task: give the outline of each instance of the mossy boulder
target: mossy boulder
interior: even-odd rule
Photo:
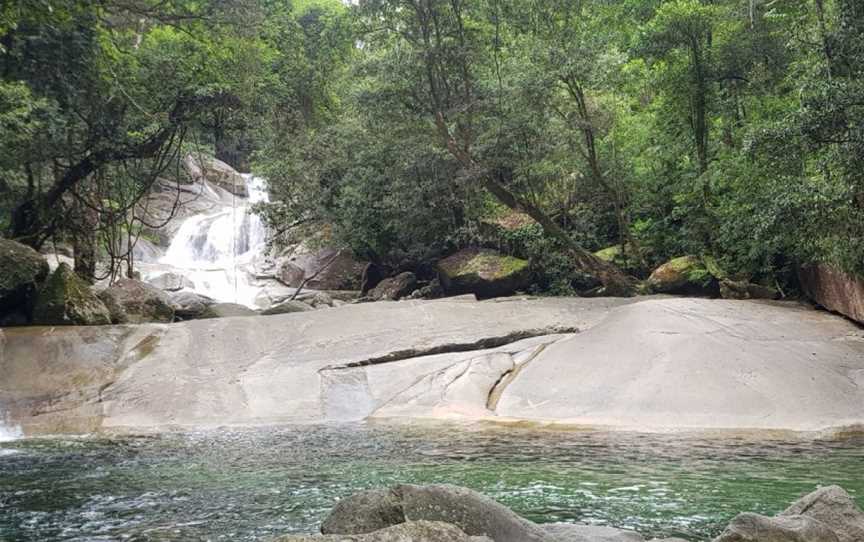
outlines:
[[[474,248],[466,248],[442,260],[437,265],[442,286],[449,295],[474,294],[482,298],[510,295],[519,290],[527,287],[530,283],[531,273],[528,261],[511,256],[503,255],[493,250]]]
[[[36,292],[37,286],[49,275],[49,265],[43,256],[28,246],[10,240],[0,239],[0,313],[13,312],[17,309],[24,307]]]
[[[655,293],[708,296],[716,297],[719,293],[719,284],[717,279],[709,270],[701,258],[694,256],[684,256],[670,260],[653,271],[647,281],[648,290]]]
[[[100,292],[99,297],[110,310],[112,320],[116,323],[130,323],[134,324],[154,322],[159,323],[171,323],[175,317],[175,310],[170,297],[166,293],[152,285],[137,280],[125,278],[116,282],[110,287]]]
[[[65,263],[61,263],[44,284],[39,288],[33,312],[33,323],[41,325],[105,325],[111,323],[111,317],[108,309],[85,281],[77,276],[69,265]]]

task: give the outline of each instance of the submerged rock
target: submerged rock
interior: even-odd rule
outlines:
[[[91,290],[90,285],[76,275],[72,269],[66,263],[61,263],[44,284],[39,288],[33,313],[33,323],[40,325],[103,325],[111,323],[111,318],[108,308]]]
[[[99,296],[111,312],[111,318],[114,323],[125,323],[138,324],[151,322],[156,323],[169,323],[174,320],[175,312],[171,299],[166,293],[152,285],[133,279],[124,278],[119,280],[106,289],[100,292]]]
[[[10,240],[0,239],[0,313],[26,304],[36,291],[37,287],[49,275],[49,265],[43,256],[28,246]]]
[[[484,298],[510,295],[518,290],[526,288],[530,283],[530,270],[528,261],[510,256],[506,256],[487,249],[468,248],[440,261],[438,267],[441,283],[447,293],[456,295],[472,293]]]
[[[496,542],[488,538],[469,536],[455,526],[443,522],[415,521],[392,526],[366,534],[350,535],[291,535],[277,539],[275,542],[316,542],[320,541],[341,542]]]
[[[656,269],[650,276],[647,281],[648,288],[655,293],[660,293],[686,295],[699,295],[716,296],[719,292],[718,282],[701,259],[695,256],[683,256],[669,261]]]
[[[376,287],[369,292],[369,297],[374,300],[398,300],[409,295],[415,290],[417,283],[417,278],[415,274],[410,272],[405,272],[396,276],[382,280]]]

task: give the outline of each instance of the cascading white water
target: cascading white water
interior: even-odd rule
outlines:
[[[255,260],[265,253],[267,232],[262,219],[250,209],[256,203],[268,201],[266,182],[251,175],[242,175],[246,182],[249,198],[236,198],[234,204],[224,207],[213,213],[194,215],[185,221],[173,239],[165,255],[159,262],[174,267],[194,283],[194,291],[223,302],[232,302],[254,307],[260,288],[253,284]]]
[[[9,424],[4,414],[0,411],[0,442],[6,442],[18,439],[22,437],[23,433],[20,427]]]

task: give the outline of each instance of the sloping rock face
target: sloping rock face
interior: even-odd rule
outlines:
[[[864,333],[842,319],[792,304],[672,298],[648,300],[624,306],[611,312],[604,321],[576,336],[549,346],[529,364],[503,392],[496,410],[497,416],[645,430],[669,428],[756,429],[788,429],[813,432],[827,427],[852,426],[864,423]]]
[[[112,323],[108,308],[91,290],[89,284],[78,277],[66,263],[61,263],[48,279],[39,289],[33,311],[33,322],[40,325],[104,325]]]
[[[799,272],[799,280],[806,295],[815,302],[829,310],[833,311],[864,324],[864,279],[845,273],[824,264],[802,267]]]
[[[654,270],[646,282],[650,291],[656,293],[687,295],[696,295],[715,296],[719,294],[719,285],[717,280],[710,272],[702,260],[695,256],[683,256],[669,261]]]
[[[530,285],[530,270],[528,261],[510,256],[503,255],[491,250],[468,248],[440,261],[438,267],[441,283],[447,293],[456,295],[473,293],[482,298],[510,295]]]
[[[548,340],[544,336],[566,329],[591,327],[613,307],[631,300],[509,299],[505,301],[476,302],[467,300],[405,301],[398,303],[367,303],[311,312],[273,316],[196,320],[165,325],[145,324],[133,328],[149,338],[140,348],[134,337],[122,342],[113,364],[119,369],[104,376],[97,396],[85,389],[77,396],[78,406],[67,404],[62,414],[71,427],[83,416],[91,428],[91,404],[99,404],[101,427],[158,430],[174,426],[194,428],[238,424],[276,423],[363,419],[423,376],[476,356],[476,350],[500,348],[518,354],[521,340]],[[18,329],[3,330],[0,351],[18,353],[4,356],[4,386],[0,386],[0,403],[9,415],[9,423],[22,426],[25,432],[39,432],[46,411],[42,392],[26,400],[17,394],[14,408],[6,403],[10,390],[31,389],[33,374],[26,370],[39,355],[44,378],[65,382],[71,369],[68,360],[87,359],[80,351],[88,341],[100,341],[80,328],[57,329],[51,333],[67,335],[68,352],[46,347],[40,334]],[[129,358],[121,352],[134,350],[140,354]],[[30,349],[33,355],[20,355]]]
[[[37,252],[29,247],[16,242],[0,238],[0,314],[21,306],[27,302],[34,294],[38,285],[48,276],[49,266],[45,258]]]
[[[93,377],[94,385],[66,398],[61,416],[70,427],[79,424],[107,430],[124,429],[208,428],[212,426],[358,420],[369,418],[410,419],[419,418],[551,422],[638,430],[708,429],[813,431],[864,425],[864,332],[842,318],[795,304],[697,299],[532,299],[509,298],[479,302],[467,299],[358,304],[294,314],[189,321],[169,325],[147,324],[134,327],[135,336],[124,337],[103,361],[115,369]],[[25,432],[39,432],[48,412],[56,412],[53,392],[43,389],[36,395],[11,390],[33,390],[32,364],[44,368],[37,381],[68,382],[76,363],[93,358],[81,352],[101,340],[76,327],[52,330],[50,340],[56,344],[58,334],[68,335],[64,349],[47,348],[44,336],[29,330],[3,330],[0,341],[3,364],[4,386],[0,386],[0,404],[9,414],[9,423],[23,426]],[[98,421],[93,420],[93,405],[98,405]]]
[[[121,279],[99,294],[100,298],[111,311],[111,318],[114,323],[122,323],[173,322],[175,314],[171,299],[166,293],[152,285],[132,279]]]

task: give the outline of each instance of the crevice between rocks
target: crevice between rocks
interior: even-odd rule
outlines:
[[[489,392],[486,406],[488,411],[495,412],[501,397],[506,389],[518,376],[521,371],[544,351],[548,344],[540,344],[526,360],[518,364],[514,364],[513,370],[505,371],[492,387]]]
[[[319,370],[318,373],[343,370],[395,362],[415,358],[442,354],[459,353],[491,349],[501,347],[522,340],[550,335],[558,335],[579,333],[579,329],[575,327],[558,326],[553,327],[518,331],[501,336],[489,337],[470,342],[445,344],[423,348],[410,348],[391,352],[387,354],[358,361],[327,366]]]

